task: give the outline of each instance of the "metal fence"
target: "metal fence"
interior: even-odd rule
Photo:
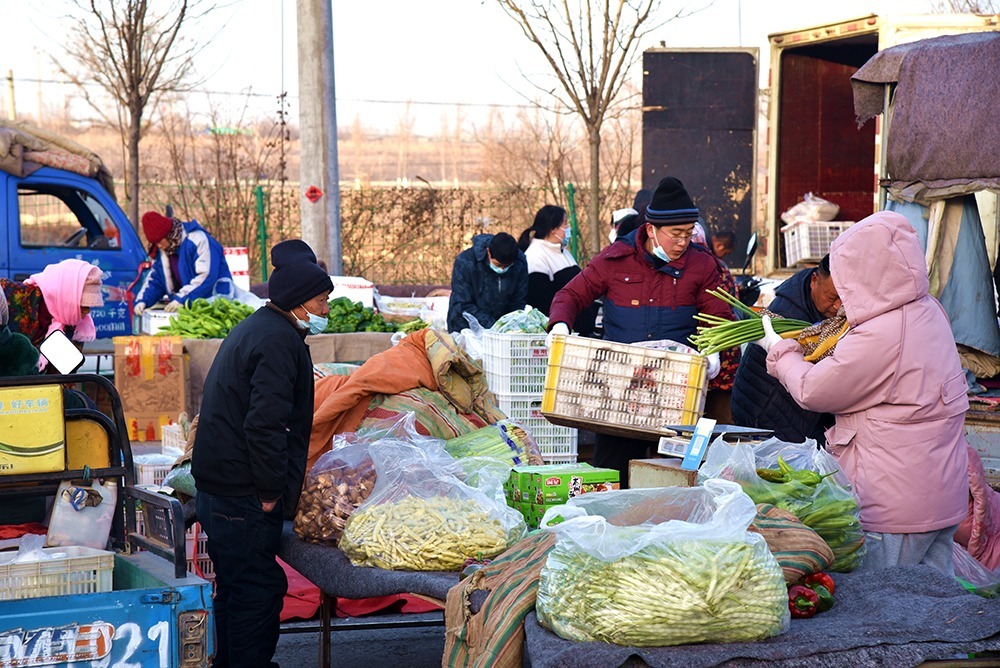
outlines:
[[[470,186],[448,187],[368,186],[341,189],[343,275],[360,276],[380,285],[420,284],[448,285],[455,256],[470,245],[475,234],[507,232],[516,237],[532,223],[536,211],[545,204],[558,204],[571,210],[569,199],[574,199],[580,245],[578,256],[582,264],[595,253],[588,246],[590,226],[584,219],[589,194],[586,189],[562,191],[532,187],[495,188]],[[242,188],[144,183],[140,211],[173,206],[175,215],[182,219],[196,218],[225,246],[248,246],[252,281],[262,280],[261,257],[268,257],[263,250],[284,239],[301,236],[299,184],[262,183],[259,206],[253,185]],[[623,187],[620,192],[603,193],[609,211],[631,201],[631,194]],[[267,235],[262,242],[261,227]]]

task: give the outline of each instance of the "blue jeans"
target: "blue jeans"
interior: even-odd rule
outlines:
[[[287,578],[276,560],[282,528],[283,518],[281,501],[270,513],[264,513],[258,496],[229,497],[219,496],[200,491],[196,498],[197,517],[207,536],[207,548],[216,576],[216,590],[214,601],[217,637],[214,668],[251,668],[277,666],[272,660],[277,645],[283,599],[287,589]]]

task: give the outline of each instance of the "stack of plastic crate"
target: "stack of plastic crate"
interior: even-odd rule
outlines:
[[[560,426],[551,423],[541,413],[542,398],[548,361],[548,352],[545,334],[500,333],[487,330],[483,336],[483,364],[489,386],[497,398],[498,406],[509,418],[522,424],[537,442],[546,463],[569,463],[577,461],[578,432],[575,428]]]

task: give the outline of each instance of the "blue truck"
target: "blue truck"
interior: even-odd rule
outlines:
[[[37,666],[61,668],[201,668],[209,666],[215,652],[212,583],[188,572],[181,502],[150,488],[134,486],[133,460],[119,397],[112,383],[100,375],[74,374],[0,379],[0,401],[5,411],[32,405],[39,388],[71,388],[88,396],[105,393],[110,406],[105,412],[84,408],[65,408],[65,468],[24,474],[0,469],[0,500],[55,495],[62,481],[116,480],[118,492],[107,548],[75,556],[72,548],[49,548],[68,553],[62,561],[13,563],[9,557],[0,559],[0,668],[27,668]],[[138,530],[138,517],[142,517],[144,529]]]
[[[147,250],[114,197],[110,175],[96,156],[77,145],[22,124],[0,121],[0,133],[5,133],[5,145],[25,145],[17,160],[0,159],[0,277],[20,281],[52,264],[71,258],[83,260],[102,268],[105,306],[91,310],[99,338],[132,334],[129,286],[136,282],[148,258]],[[20,167],[30,164],[30,147],[47,150],[50,155],[69,156],[64,162],[66,167],[42,166],[34,171]],[[96,169],[78,169],[81,164]]]

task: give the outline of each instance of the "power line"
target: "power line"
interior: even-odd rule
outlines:
[[[399,100],[337,97],[337,102],[343,102],[369,104],[434,106],[469,108],[491,108],[534,109],[535,105],[525,104],[478,102],[439,101],[417,100]],[[194,88],[186,92],[231,97],[275,98],[278,94],[272,93],[261,93],[250,91],[225,91],[200,88]],[[25,84],[50,84],[68,86],[78,86],[75,82],[64,80],[15,77],[13,82]],[[84,81],[83,86],[91,88],[100,88],[99,84]],[[289,98],[298,99],[298,95],[288,95]]]

